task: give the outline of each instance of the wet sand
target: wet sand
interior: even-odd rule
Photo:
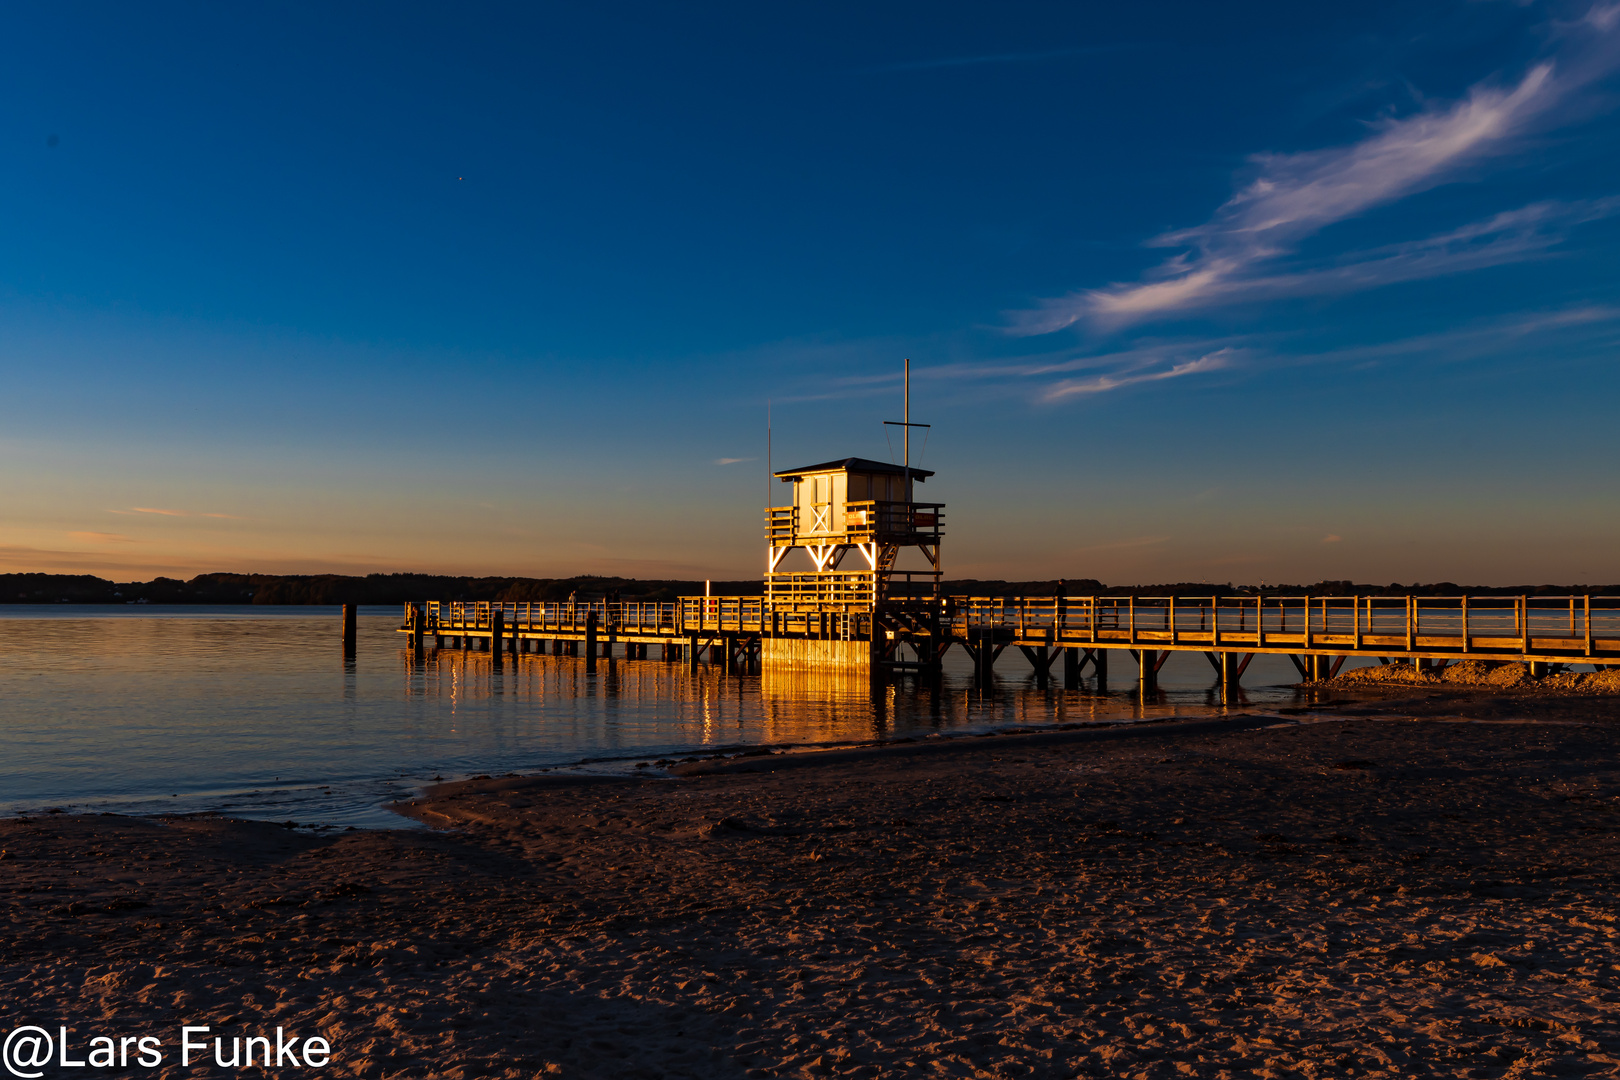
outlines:
[[[207,1023],[211,1035],[321,1034],[334,1051],[324,1073],[373,1077],[1143,1076],[1620,1076],[1616,873],[1620,865],[1620,705],[1592,699],[1482,697],[1420,686],[1295,712],[689,763],[660,778],[582,781],[512,778],[443,785],[401,809],[432,829],[317,833],[218,818],[156,820],[58,815],[0,823],[2,1032],[27,1022],[89,1035],[159,1035],[166,1061],[144,1075],[178,1075],[178,1026]],[[46,1076],[103,1074],[106,1070],[46,1069]]]

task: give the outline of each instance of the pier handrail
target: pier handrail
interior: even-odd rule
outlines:
[[[1240,594],[1200,596],[968,596],[879,598],[878,609],[912,610],[937,619],[941,633],[967,638],[991,634],[1004,641],[1082,647],[1199,649],[1476,658],[1532,656],[1561,661],[1620,662],[1620,596],[1558,595],[1339,596]],[[772,594],[760,596],[683,597],[673,601],[431,601],[406,605],[405,628],[431,634],[489,634],[499,612],[505,633],[582,635],[592,614],[599,634],[668,637],[710,634],[861,633],[873,619],[873,574],[825,572],[772,575]],[[938,580],[932,572],[919,571],[915,573],[926,587]]]

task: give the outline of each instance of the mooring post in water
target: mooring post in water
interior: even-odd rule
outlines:
[[[1097,691],[1101,693],[1107,693],[1109,670],[1108,659],[1110,650],[1098,649],[1093,654],[1093,667],[1096,677],[1096,683]]]
[[[357,604],[343,604],[343,649],[345,656],[351,657],[355,656],[357,645]]]
[[[1156,691],[1158,651],[1144,649],[1138,651],[1140,689],[1144,692]]]
[[[586,614],[585,625],[585,643],[586,673],[595,673],[597,657],[597,617],[595,611],[591,611]]]
[[[425,616],[423,610],[413,603],[410,607],[411,613],[411,629],[410,636],[412,649],[415,655],[422,656],[423,647]]]
[[[504,613],[497,607],[491,614],[491,628],[490,649],[493,665],[498,667],[503,664],[504,634]]]
[[[1222,703],[1232,703],[1240,684],[1240,655],[1231,651],[1220,652],[1221,696]]]

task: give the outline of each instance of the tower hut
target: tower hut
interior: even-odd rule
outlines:
[[[944,503],[917,502],[915,488],[935,474],[928,470],[854,457],[773,473],[793,490],[788,504],[766,508],[767,567],[764,587],[769,610],[797,623],[802,618],[811,643],[767,641],[765,659],[845,666],[891,662],[896,643],[934,635],[927,629],[938,622]],[[897,569],[898,556],[907,548],[919,549],[927,569]],[[813,569],[783,569],[786,557],[797,548],[806,552]],[[784,655],[772,656],[773,647]]]

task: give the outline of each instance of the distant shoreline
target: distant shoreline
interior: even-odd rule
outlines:
[[[435,575],[408,573],[354,575],[284,575],[245,573],[208,573],[184,581],[160,576],[148,582],[117,582],[89,575],[0,573],[0,604],[232,604],[322,606],[346,603],[393,605],[425,600],[540,602],[615,595],[626,600],[663,601],[691,595],[760,595],[763,583],[760,577],[731,580],[644,579],[582,575],[564,578]],[[1620,595],[1620,585],[1460,585],[1452,582],[1377,585],[1344,581],[1270,585],[1195,582],[1107,585],[1092,578],[1021,580],[948,579],[942,586],[951,595],[1116,595],[1199,597],[1265,594],[1271,596],[1533,595]]]

